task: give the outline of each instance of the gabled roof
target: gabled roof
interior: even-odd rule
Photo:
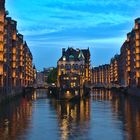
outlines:
[[[62,56],[59,60],[59,61],[63,61],[63,58],[65,58],[65,61],[78,61],[85,60],[86,63],[90,55],[89,49],[80,49],[82,50],[78,49],[75,49],[71,47],[70,47],[65,51],[63,52]]]
[[[83,53],[81,49],[80,52],[78,56],[78,57],[80,60],[84,60],[85,58],[84,54]]]
[[[63,57],[67,58],[66,59],[66,61],[72,61],[70,60],[79,61],[78,57],[79,53],[80,52],[72,48],[68,48],[64,53],[60,59],[59,60],[59,61],[63,61]]]
[[[80,50],[82,51],[85,58],[85,61],[87,64],[88,60],[89,56],[90,58],[90,53],[89,48],[88,49],[84,49]]]

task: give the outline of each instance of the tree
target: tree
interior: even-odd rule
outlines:
[[[54,68],[54,69],[50,71],[48,77],[47,82],[50,83],[56,83],[57,79],[57,68]]]

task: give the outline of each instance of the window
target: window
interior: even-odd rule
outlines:
[[[140,77],[140,72],[136,72],[136,78]]]
[[[136,54],[136,60],[140,60],[140,55],[138,54]]]
[[[136,68],[140,68],[140,62],[136,62]]]
[[[77,64],[75,65],[74,66],[75,71],[76,70],[79,69],[79,65]]]
[[[63,68],[64,70],[64,65],[63,64],[60,66],[62,70]]]
[[[136,33],[136,39],[139,39],[139,35],[140,37],[139,33]]]
[[[4,74],[3,73],[3,67],[0,66],[0,75]]]
[[[66,61],[66,57],[64,55],[63,60],[64,61]]]
[[[140,46],[140,43],[138,39],[136,42],[136,46]]]
[[[140,53],[140,48],[136,48],[136,53]]]
[[[67,64],[66,65],[66,70],[70,70],[71,68],[71,66]]]

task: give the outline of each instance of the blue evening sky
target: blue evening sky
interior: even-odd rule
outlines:
[[[23,34],[33,54],[35,64],[38,70],[40,70],[44,67],[56,66],[58,58],[61,56],[61,49],[73,46],[75,48],[90,48],[91,54],[91,60],[92,66],[97,66],[101,64],[109,63],[111,58],[117,53],[119,53],[122,44],[126,38],[126,34],[133,28],[134,24],[134,19],[140,16],[140,0],[6,0],[6,7],[9,12],[9,15],[18,22],[18,31]]]

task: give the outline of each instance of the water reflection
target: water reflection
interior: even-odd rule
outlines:
[[[9,103],[1,104],[0,107],[0,140],[29,140],[48,139],[48,138],[56,140],[92,140],[92,139],[96,140],[100,139],[109,140],[140,140],[140,99],[125,96],[120,93],[116,93],[111,91],[105,90],[93,90],[90,98],[89,98],[75,102],[64,102],[53,99],[47,98],[47,90],[38,90],[22,98],[16,99]]]
[[[3,140],[14,140],[18,138],[18,136],[27,134],[26,133],[25,130],[30,127],[30,119],[32,115],[32,102],[25,98],[23,98],[16,100],[12,101],[9,103],[1,104],[0,109],[0,139]]]
[[[76,102],[71,102],[73,103],[67,102],[63,102],[57,101],[56,103],[56,100],[52,100],[51,105],[53,105],[55,107],[58,118],[60,130],[61,139],[64,140],[71,139],[77,137],[83,137],[87,135],[90,121],[90,99],[86,98],[88,99],[78,101]]]
[[[94,89],[92,92],[92,99],[95,101],[103,101],[104,103],[108,100],[111,105],[112,115],[112,118],[109,118],[112,119],[113,117],[114,122],[116,126],[117,128],[118,126],[122,133],[122,138],[120,139],[129,140],[140,140],[140,98],[129,96],[125,96],[121,93],[119,93],[111,91],[99,89]],[[115,123],[117,122],[118,124]],[[106,105],[105,103],[104,105]]]
[[[118,115],[117,118],[118,119],[122,121],[123,123],[123,128],[122,128],[124,132],[125,134],[126,132],[126,138],[124,139],[131,140],[140,140],[140,99],[138,99],[135,97],[130,97],[132,96],[128,97],[120,96],[118,98],[118,95],[115,99],[114,97],[112,102],[113,110]]]
[[[91,96],[92,96],[94,100],[112,100],[112,92],[110,90],[98,89],[93,89]]]
[[[88,133],[88,131],[87,131],[89,126],[90,116],[90,103],[89,99],[85,99],[85,100],[78,101],[74,103],[64,102],[57,102],[57,104],[54,100],[53,104],[55,107],[57,112],[59,123],[60,131],[61,135],[61,139],[65,140],[70,139],[77,137],[83,137],[84,133]]]
[[[31,95],[32,96],[32,100],[34,100],[34,101],[38,99],[44,99],[45,98],[46,100],[47,96],[47,90],[43,89],[37,89],[36,91],[35,89]],[[30,96],[30,95],[29,94],[29,96]],[[29,98],[29,97],[28,96],[28,98]]]

